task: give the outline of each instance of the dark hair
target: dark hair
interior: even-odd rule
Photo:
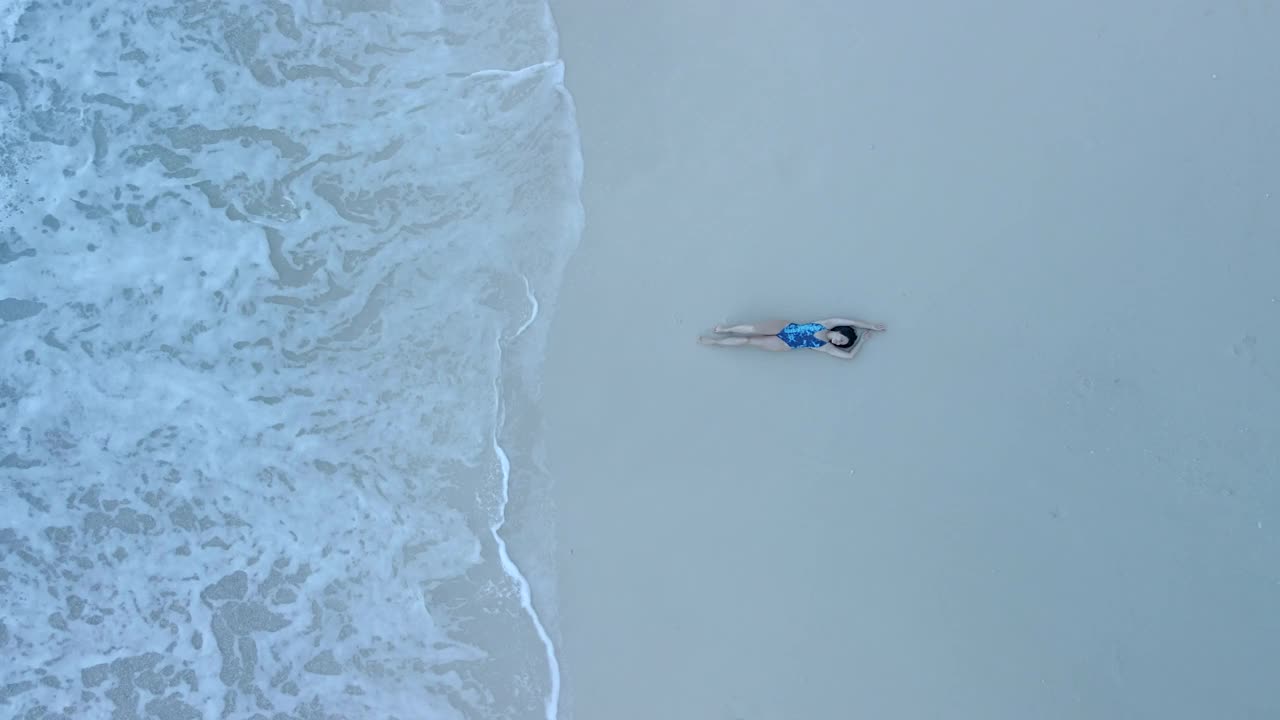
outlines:
[[[848,343],[843,345],[833,342],[830,343],[835,347],[846,350],[850,348],[856,343],[858,336],[857,331],[851,326],[843,325],[829,328],[828,333],[838,332],[848,339]]]

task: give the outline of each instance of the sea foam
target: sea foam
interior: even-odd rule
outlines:
[[[43,709],[45,717],[253,717],[542,718],[555,716],[560,681],[551,632],[503,537],[515,450],[502,425],[531,398],[560,273],[581,232],[579,139],[545,1],[465,5],[410,2],[118,3],[103,0],[1,13],[0,108],[0,472],[8,490],[0,539],[4,700],[17,717]]]

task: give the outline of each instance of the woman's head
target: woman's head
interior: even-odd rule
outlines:
[[[834,346],[846,349],[853,345],[857,338],[857,334],[854,328],[850,326],[837,326],[828,329],[828,340]]]

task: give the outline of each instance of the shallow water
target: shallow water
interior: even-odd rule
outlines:
[[[0,674],[6,711],[20,717],[522,718],[554,716],[559,682],[552,649],[519,571],[500,545],[509,480],[508,453],[499,424],[529,398],[522,385],[541,362],[544,327],[562,269],[581,232],[579,141],[549,12],[542,0],[484,4],[484,10],[444,3],[299,1],[264,4],[49,2],[0,13],[0,176],[0,473],[9,489],[0,537],[1,650],[12,660]],[[520,397],[504,403],[503,376]]]

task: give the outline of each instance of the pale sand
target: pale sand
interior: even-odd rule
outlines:
[[[562,716],[588,720],[883,718],[1246,718],[1280,714],[1280,541],[1280,449],[1280,171],[1278,11],[1249,2],[1212,12],[1139,1],[1118,14],[1109,3],[908,3],[561,0],[553,3],[585,145],[587,230],[555,312],[544,390],[560,530],[558,631],[566,685]],[[891,328],[851,364],[810,352],[781,354],[695,346],[694,336],[720,320],[817,319],[833,313],[887,322]]]

